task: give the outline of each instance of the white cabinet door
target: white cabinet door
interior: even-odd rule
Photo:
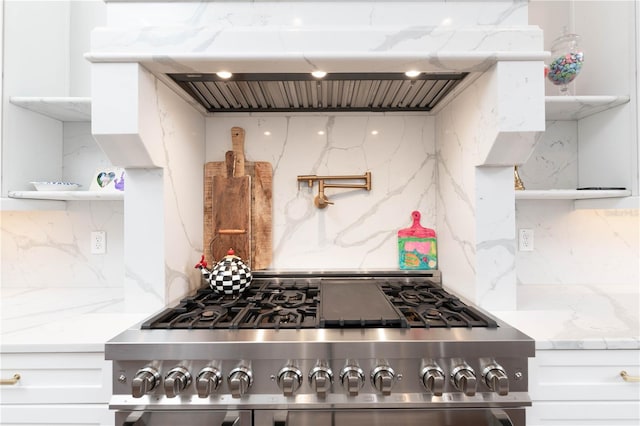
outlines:
[[[1,389],[0,422],[3,426],[20,425],[113,425],[113,415],[107,410],[112,388],[111,379],[111,363],[104,360],[104,352],[68,353],[25,352],[0,354],[0,377],[7,379],[19,373],[20,379],[15,385],[3,385]]]
[[[621,370],[632,376],[640,376],[640,350],[549,350],[536,352],[536,358],[530,361],[530,393],[534,404],[527,412],[527,425],[640,425],[640,383],[625,382],[620,375]]]
[[[104,353],[5,353],[0,355],[0,374],[2,378],[11,378],[16,372],[22,377],[16,385],[2,387],[2,404],[22,404],[45,403],[49,404],[64,403],[107,403],[111,395],[110,363],[104,360]]]
[[[49,405],[45,404],[31,405],[3,405],[0,406],[1,413],[0,416],[0,425],[7,426],[27,425],[32,426],[59,426],[63,425],[76,426],[110,426],[114,425],[114,417],[113,413],[109,411],[107,404],[54,404]]]

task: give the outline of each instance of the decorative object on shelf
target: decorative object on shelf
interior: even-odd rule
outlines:
[[[580,36],[573,33],[566,33],[566,27],[562,35],[554,40],[551,49],[551,61],[545,71],[548,79],[555,85],[560,86],[560,94],[564,95],[568,95],[568,86],[579,74],[582,68],[584,60],[584,54],[579,45]]]
[[[371,172],[367,171],[364,175],[351,175],[329,176],[305,175],[301,175],[297,176],[298,185],[302,182],[307,182],[310,189],[313,185],[314,181],[319,181],[319,190],[318,194],[314,199],[314,204],[317,208],[322,209],[326,208],[329,204],[333,204],[324,193],[325,188],[343,188],[371,190]],[[364,180],[364,183],[360,184],[352,183],[326,183],[327,180]]]
[[[123,168],[115,167],[109,167],[107,168],[103,168],[96,170],[90,186],[90,190],[95,191],[124,191],[125,177],[125,172]]]
[[[514,166],[514,186],[515,190],[524,190],[525,188],[524,184],[519,175],[518,169],[518,165]]]
[[[233,249],[229,249],[228,253],[223,259],[218,262],[212,270],[207,269],[207,264],[203,254],[199,263],[195,265],[195,268],[200,269],[203,277],[213,291],[217,293],[234,296],[238,296],[250,285],[252,278],[252,274],[250,268],[244,263],[240,257],[236,256]]]
[[[37,181],[35,182],[29,182],[39,191],[73,191],[77,189],[82,185],[70,182],[48,181]]]
[[[413,222],[411,227],[399,230],[398,235],[399,263],[399,267],[404,270],[423,269],[430,270],[437,269],[437,253],[436,234],[433,229],[422,227],[420,223],[421,215],[419,211],[413,211],[411,214]]]

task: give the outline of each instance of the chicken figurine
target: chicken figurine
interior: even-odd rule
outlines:
[[[212,290],[219,294],[231,295],[235,297],[239,296],[250,284],[252,280],[252,276],[250,268],[244,263],[240,257],[236,256],[234,250],[230,249],[225,257],[221,260],[210,270],[207,267],[207,263],[203,255],[199,263],[195,265],[195,268],[200,269],[203,278],[209,285]]]

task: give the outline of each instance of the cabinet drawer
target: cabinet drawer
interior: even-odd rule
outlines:
[[[11,378],[16,373],[20,374],[21,378],[15,385],[2,385],[2,404],[33,404],[42,403],[46,404],[85,403],[108,403],[111,393],[111,363],[104,360],[104,353],[5,353],[0,355],[0,374],[3,379]]]
[[[110,426],[114,425],[114,414],[108,410],[108,404],[92,404],[78,405],[74,404],[58,405],[3,405],[2,406],[1,424],[4,426],[25,425],[36,426],[59,426],[63,425],[76,426]]]
[[[640,383],[625,382],[619,374],[623,370],[632,376],[640,376],[640,351],[636,350],[549,350],[551,351],[536,351],[536,358],[530,360],[530,395],[534,401],[640,401]]]
[[[532,407],[527,407],[527,426],[553,426],[576,425],[603,426],[634,425],[640,424],[640,409],[637,401],[626,401],[622,402],[610,401],[591,401],[587,402],[573,401],[534,401]]]

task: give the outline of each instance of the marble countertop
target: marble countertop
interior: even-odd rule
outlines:
[[[104,343],[130,326],[149,316],[149,313],[122,313],[123,299],[122,288],[2,288],[0,295],[0,352],[104,352]]]
[[[564,349],[640,349],[640,294],[637,286],[621,285],[596,286],[592,285],[559,285],[522,285],[518,287],[518,311],[492,311],[492,314],[520,330],[536,340],[536,349],[541,350]]]
[[[105,342],[127,328],[148,317],[151,313],[123,313],[123,297],[121,288],[2,288],[0,300],[0,352],[50,352],[103,351]],[[534,338],[537,350],[566,349],[640,349],[639,292],[631,286],[609,286],[605,293],[601,287],[585,285],[521,285],[518,290],[518,311],[493,311],[492,314]]]

